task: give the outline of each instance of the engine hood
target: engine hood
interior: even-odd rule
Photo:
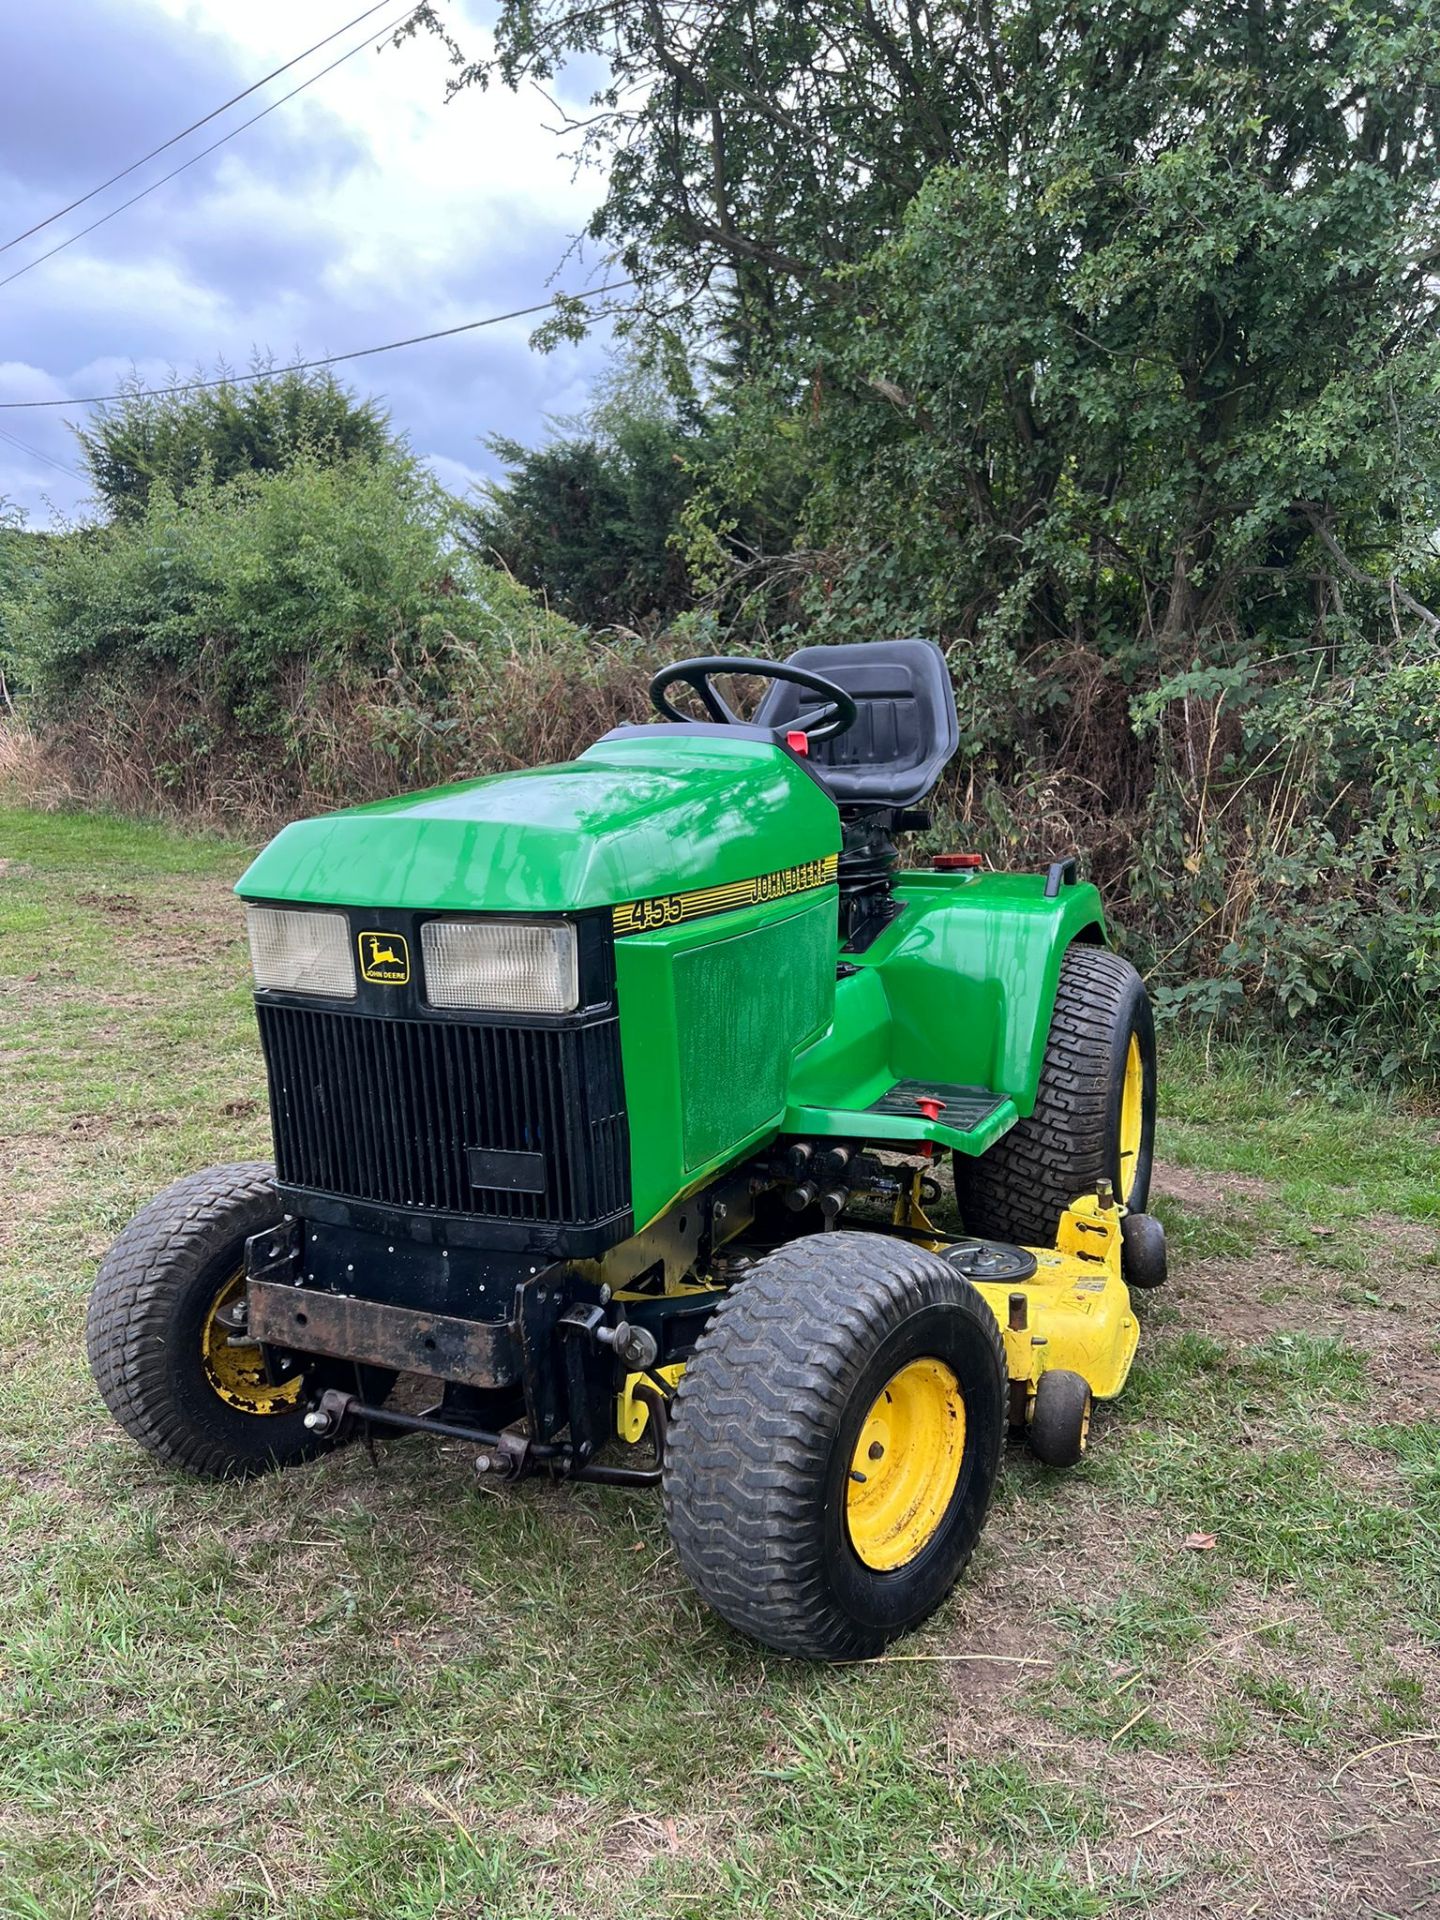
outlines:
[[[265,848],[241,878],[236,891],[245,898],[415,910],[552,912],[575,911],[755,878],[835,854],[841,838],[837,808],[807,770],[778,745],[739,736],[730,738],[677,726],[671,731],[605,739],[570,763],[503,774],[376,803],[290,825]]]

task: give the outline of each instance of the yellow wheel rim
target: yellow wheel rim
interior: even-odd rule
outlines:
[[[1138,1036],[1132,1034],[1127,1051],[1120,1104],[1118,1158],[1118,1196],[1122,1204],[1128,1204],[1135,1190],[1143,1130],[1144,1068]]]
[[[870,1407],[852,1458],[847,1491],[847,1520],[851,1544],[863,1564],[886,1572],[908,1564],[925,1548],[940,1525],[957,1487],[965,1448],[965,1406],[957,1378],[948,1366],[933,1357],[909,1362],[892,1377]]]
[[[230,1345],[233,1329],[221,1315],[238,1300],[244,1289],[244,1269],[239,1269],[224,1282],[212,1303],[202,1333],[202,1360],[207,1377],[216,1394],[230,1406],[249,1415],[266,1416],[292,1412],[299,1399],[303,1383],[300,1374],[277,1388],[267,1380],[259,1344]]]

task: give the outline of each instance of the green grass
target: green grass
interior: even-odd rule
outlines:
[[[1328,1249],[1316,1246],[1314,1228],[1345,1230],[1381,1212],[1427,1224],[1440,1221],[1440,1139],[1433,1118],[1401,1093],[1359,1089],[1342,1080],[1318,1084],[1299,1078],[1281,1051],[1238,1050],[1213,1056],[1178,1038],[1168,1057],[1165,1152],[1178,1166],[1259,1178],[1271,1185],[1273,1195],[1253,1207],[1254,1216],[1308,1255],[1324,1259]]]
[[[1381,1325],[1435,1338],[1435,1280],[1420,1250],[1363,1271],[1349,1263],[1379,1215],[1431,1219],[1440,1171],[1434,1116],[1287,1080],[1284,1060],[1169,1055],[1161,1153],[1188,1168],[1264,1176],[1229,1212],[1199,1200],[1162,1202],[1176,1248],[1174,1297],[1145,1300],[1142,1350],[1127,1394],[1097,1419],[1091,1459],[1067,1478],[1012,1455],[975,1569],[931,1625],[882,1665],[816,1670],[764,1655],[703,1612],[669,1554],[655,1501],[593,1487],[477,1493],[463,1448],[414,1440],[243,1486],[198,1486],[161,1471],[110,1426],[83,1368],[83,1307],[97,1257],[133,1210],[181,1170],[266,1152],[263,1076],[249,1011],[241,921],[229,889],[247,850],[115,820],[0,812],[0,1060],[6,1099],[0,1289],[0,1920],[163,1914],[253,1920],[608,1920],[643,1911],[696,1920],[1053,1919],[1187,1909],[1189,1876],[1221,1874],[1236,1913],[1266,1892],[1254,1855],[1151,1832],[1133,1796],[1153,1768],[1158,1813],[1178,1769],[1208,1769],[1218,1783],[1284,1765],[1288,1819],[1327,1831],[1326,1783],[1343,1757],[1437,1724],[1440,1432],[1403,1402],[1379,1403],[1366,1345]],[[1258,1247],[1276,1262],[1282,1285],[1244,1277]],[[1246,1324],[1227,1318],[1245,1287]]]
[[[0,806],[0,858],[35,863],[49,876],[83,875],[108,885],[132,877],[151,879],[166,876],[238,877],[254,848],[210,834],[180,833],[164,826],[101,813],[38,813],[26,809]]]

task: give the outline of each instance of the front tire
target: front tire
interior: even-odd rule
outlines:
[[[164,1463],[206,1479],[242,1477],[309,1458],[332,1444],[304,1428],[308,1389],[300,1369],[278,1387],[266,1380],[259,1347],[233,1345],[223,1315],[243,1295],[245,1240],[277,1223],[280,1213],[269,1163],[219,1165],[185,1177],[157,1196],[124,1229],[100,1265],[89,1304],[86,1333],[89,1362],[100,1394],[120,1426]]]
[[[964,1569],[982,1529],[1001,1456],[1007,1403],[1003,1347],[996,1321],[975,1289],[937,1255],[880,1234],[838,1231],[796,1240],[757,1264],[716,1309],[679,1384],[666,1453],[664,1509],[678,1559],[704,1599],[734,1627],[778,1651],[820,1661],[871,1656],[938,1607]]]
[[[1144,1211],[1151,1179],[1156,1105],[1156,1054],[1153,1017],[1144,984],[1129,961],[1103,947],[1073,944],[1064,955],[1034,1110],[979,1158],[956,1153],[953,1158],[957,1201],[966,1234],[1032,1246],[1050,1246],[1065,1208],[1108,1178],[1120,1202],[1133,1212]]]

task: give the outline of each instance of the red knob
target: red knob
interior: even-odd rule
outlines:
[[[978,853],[966,852],[948,852],[935,855],[932,864],[936,870],[947,871],[978,869],[984,866],[984,856]]]
[[[935,1122],[945,1109],[945,1103],[934,1096],[918,1096],[916,1102],[922,1114],[928,1121]]]

